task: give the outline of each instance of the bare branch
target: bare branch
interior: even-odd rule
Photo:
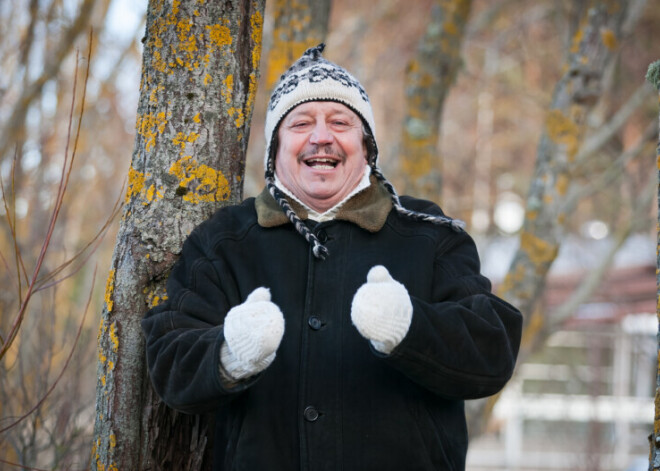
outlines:
[[[125,183],[121,188],[117,199],[110,214],[101,228],[97,232],[93,238],[80,250],[77,253],[37,282],[37,288],[34,289],[35,293],[49,288],[60,283],[78,272],[87,262],[93,253],[97,250],[107,231],[115,219],[119,214],[123,207],[122,201],[122,197],[125,187]],[[54,281],[47,283],[58,275],[77,260],[86,255],[71,272],[67,274],[63,277]],[[88,249],[94,245],[91,250]]]
[[[593,269],[565,303],[560,306],[548,317],[549,321],[548,332],[552,332],[562,323],[574,314],[579,306],[589,300],[598,287],[602,285],[603,280],[612,264],[616,255],[628,238],[630,234],[643,227],[648,227],[645,209],[649,207],[654,195],[657,183],[655,174],[653,174],[641,195],[634,204],[634,208],[642,208],[624,224],[619,225],[614,238],[614,243],[606,255],[601,260],[599,266]]]
[[[651,121],[634,147],[624,152],[603,172],[597,175],[591,180],[589,184],[581,187],[572,187],[570,193],[566,200],[565,205],[564,212],[571,212],[575,207],[579,201],[594,194],[611,183],[621,175],[621,170],[626,164],[640,156],[652,141],[656,132],[656,123]]]
[[[58,72],[65,57],[69,54],[75,40],[89,22],[94,4],[94,0],[83,0],[79,10],[78,16],[68,29],[64,33],[57,47],[44,66],[42,74],[24,89],[7,121],[8,125],[3,129],[0,135],[0,160],[11,145],[21,135],[26,116],[31,103],[40,95],[44,85],[54,77]]]
[[[12,423],[0,429],[0,433],[4,433],[24,420],[41,407],[44,402],[50,395],[59,383],[70,363],[81,335],[90,306],[96,277],[96,266],[92,278],[92,285],[82,318],[80,322],[76,336],[68,356],[58,376],[41,399],[28,411],[23,415],[19,417]]]
[[[624,105],[614,114],[608,122],[603,125],[599,126],[598,131],[585,140],[575,158],[578,163],[582,162],[587,159],[601,148],[627,123],[633,113],[643,105],[653,98],[654,95],[652,87],[645,82],[637,88],[637,89]]]
[[[62,174],[56,200],[48,228],[33,274],[23,301],[5,342],[0,350],[0,359],[2,359],[12,344],[17,335],[24,318],[29,302],[34,291],[40,270],[45,258],[62,205],[65,192],[67,188],[77,147],[84,108],[87,83],[89,78],[90,62],[88,59],[85,79],[83,87],[83,94],[76,136],[74,141],[73,150],[69,159],[69,151],[70,139],[67,140],[62,168]],[[76,65],[73,84],[73,90],[71,106],[69,117],[69,137],[72,124],[76,94],[78,65],[76,60]],[[92,31],[90,30],[88,49],[88,57],[91,57],[92,37]]]

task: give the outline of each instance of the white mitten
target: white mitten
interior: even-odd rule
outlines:
[[[249,295],[244,303],[234,307],[227,313],[224,324],[224,333],[225,341],[221,347],[220,359],[225,370],[233,379],[241,379],[259,373],[271,364],[275,357],[275,352],[279,346],[284,332],[284,318],[278,306],[270,301],[271,297],[269,289],[261,287],[256,289]]]
[[[411,322],[413,309],[411,301],[406,289],[403,285],[392,278],[385,266],[378,265],[371,268],[367,276],[367,282],[360,287],[353,298],[351,315],[353,323],[362,336],[370,340],[375,349],[388,355],[401,341],[407,333]]]

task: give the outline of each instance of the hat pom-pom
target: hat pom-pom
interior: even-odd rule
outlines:
[[[314,47],[310,48],[305,51],[303,55],[311,58],[315,60],[317,60],[321,55],[325,48],[325,43],[320,43],[320,44]]]

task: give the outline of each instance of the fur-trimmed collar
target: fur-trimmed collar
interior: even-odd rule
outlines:
[[[385,187],[375,177],[371,176],[371,185],[351,198],[342,205],[336,214],[335,219],[351,222],[368,231],[373,232],[379,231],[383,226],[392,206],[391,196]],[[266,187],[256,198],[255,203],[259,225],[263,227],[273,227],[289,223],[287,216],[268,190]],[[308,216],[307,210],[294,200],[286,198],[300,220],[306,220]]]

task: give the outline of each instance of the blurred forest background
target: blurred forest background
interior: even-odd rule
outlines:
[[[98,359],[97,333],[107,274],[118,227],[118,215],[126,193],[127,176],[135,142],[146,0],[1,0],[0,5],[0,176],[4,198],[0,215],[0,469],[13,469],[7,462],[42,469],[86,469],[90,463]],[[415,183],[434,169],[412,166],[402,158],[407,108],[406,81],[431,17],[432,0],[383,0],[376,2],[333,0],[324,56],[354,72],[369,93],[375,114],[381,166],[400,193],[424,194],[440,203],[448,214],[466,221],[483,254],[485,270],[501,286],[520,233],[548,109],[580,25],[576,19],[582,2],[545,0],[474,0],[464,33],[457,76],[445,100],[436,150],[442,161],[441,177]],[[594,327],[573,315],[595,295],[595,286],[575,302],[566,294],[591,272],[614,269],[617,252],[643,268],[637,286],[647,290],[627,297],[641,303],[624,314],[651,314],[655,306],[654,267],[656,165],[654,149],[658,135],[658,94],[644,79],[648,65],[659,58],[660,9],[655,2],[634,1],[614,60],[606,67],[573,173],[563,236],[574,250],[567,258],[579,258],[594,248],[594,265],[571,265],[565,257],[561,275],[571,287],[556,286],[541,308],[570,310],[555,325],[563,336],[544,335],[550,347],[535,349],[534,365],[542,364],[537,353],[558,357],[585,355],[584,364],[570,365],[564,358],[553,374],[568,368],[568,392],[600,397],[618,389],[612,378],[626,370],[636,392],[620,391],[619,396],[637,395],[642,399],[630,415],[648,414],[648,419],[631,420],[631,427],[617,428],[590,414],[576,426],[572,417],[542,418],[555,424],[555,428],[537,425],[530,430],[503,426],[507,401],[472,448],[472,469],[525,469],[520,452],[521,434],[537,436],[543,452],[559,452],[576,444],[560,436],[568,431],[585,437],[579,461],[549,469],[626,469],[648,451],[647,435],[652,432],[653,411],[645,408],[654,392],[655,361],[642,344],[650,338],[655,355],[654,337],[633,324],[626,360],[636,363],[615,369],[616,353],[588,356],[619,341],[623,315],[617,314],[598,324],[598,345],[587,348],[570,333]],[[273,39],[273,4],[266,4],[261,71],[247,160],[243,196],[254,196],[262,189],[263,117],[272,77],[268,61]],[[488,468],[489,451],[507,449],[507,466]],[[552,388],[537,367],[536,392]],[[549,354],[547,348],[570,345],[562,354]],[[580,368],[596,364],[598,378]],[[602,273],[595,281],[611,289]],[[577,328],[565,330],[572,320]],[[618,453],[615,444],[626,442]]]

